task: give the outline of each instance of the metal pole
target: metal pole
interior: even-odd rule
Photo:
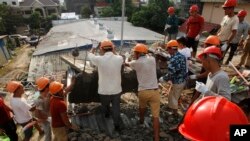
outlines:
[[[120,51],[121,51],[123,44],[123,36],[124,22],[125,8],[125,0],[122,0],[122,16],[121,29],[121,40],[120,44],[121,48],[120,46]]]

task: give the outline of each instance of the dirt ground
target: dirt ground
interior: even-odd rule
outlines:
[[[28,73],[29,66],[33,51],[34,51],[34,48],[29,46],[28,44],[26,45],[21,46],[23,47],[17,48],[14,50],[15,54],[11,60],[2,68],[0,70],[0,89],[2,89],[3,90],[6,84],[9,80],[22,80]],[[44,136],[39,136],[39,133],[35,130],[34,129],[34,134],[31,140],[31,141],[35,141],[44,140],[43,137]],[[21,138],[23,137],[22,130],[22,129],[19,125],[17,131],[17,132],[19,136],[19,140],[21,141]],[[6,104],[9,104],[9,100],[10,96],[8,94],[5,98]]]

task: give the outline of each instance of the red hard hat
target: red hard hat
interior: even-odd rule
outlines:
[[[139,43],[138,44],[137,43],[135,47],[134,45],[134,51],[136,52],[145,53],[145,55],[148,51],[148,49],[146,45]]]
[[[203,55],[207,54],[207,55],[211,54],[214,55],[219,59],[223,58],[222,57],[222,54],[220,48],[219,48],[215,46],[211,46],[206,48],[205,48],[202,53],[201,52],[198,56],[199,59],[202,59]]]
[[[189,12],[198,12],[199,10],[198,6],[196,5],[192,5],[189,10]]]
[[[190,140],[197,141],[229,141],[229,137],[230,125],[235,124],[248,124],[248,120],[246,116],[242,110],[235,104],[220,96],[208,96],[201,99],[190,107],[186,113],[183,123],[179,126],[179,132],[186,138]]]
[[[238,12],[238,17],[245,17],[247,15],[247,11],[246,10],[242,10]]]
[[[223,8],[230,7],[235,7],[237,4],[237,0],[226,0],[224,4],[225,5],[222,5]]]
[[[174,7],[169,7],[167,11],[169,13],[174,13],[175,11]]]

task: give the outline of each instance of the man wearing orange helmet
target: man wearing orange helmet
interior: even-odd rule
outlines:
[[[10,105],[12,108],[14,113],[14,117],[17,123],[24,127],[33,121],[33,120],[32,116],[30,112],[35,110],[35,107],[30,106],[27,102],[25,98],[21,97],[24,93],[24,89],[23,85],[19,82],[15,81],[11,81],[7,83],[7,87],[6,88],[8,92],[13,93],[13,97],[10,100]],[[32,132],[33,128],[33,126],[31,126],[24,130],[25,139],[24,137],[24,139],[25,141],[29,141],[33,134]],[[39,124],[35,124],[36,129],[38,129],[39,133],[42,134],[43,132],[39,126],[37,125]]]
[[[229,141],[230,139],[230,125],[234,124],[235,125],[244,125],[248,124],[248,120],[246,116],[242,110],[235,104],[222,97],[218,96],[208,96],[197,101],[197,103],[191,105],[189,109],[187,111],[184,118],[183,123],[179,126],[178,130],[186,139],[194,141]]]
[[[153,118],[154,141],[159,141],[159,122],[160,102],[160,95],[158,90],[158,86],[156,70],[156,61],[154,57],[147,55],[148,50],[146,45],[142,44],[135,44],[137,45],[133,48],[135,59],[137,59],[130,62],[126,62],[126,64],[136,71],[137,77],[137,79],[139,83],[138,89],[139,105],[139,110],[140,124],[144,124],[144,116],[146,109],[148,103],[151,107],[151,111]]]
[[[247,11],[243,10],[242,10],[240,11],[239,11],[238,15],[237,15],[239,19],[239,23],[236,35],[235,36],[229,45],[230,49],[229,57],[228,58],[225,64],[228,64],[232,59],[238,46],[243,47],[243,43],[247,37],[248,33],[249,25],[244,19],[247,14]]]
[[[164,81],[169,83],[172,84],[172,88],[169,94],[168,102],[168,106],[172,111],[174,115],[178,115],[177,110],[178,112],[178,101],[185,86],[186,82],[187,75],[186,68],[186,60],[185,56],[178,52],[178,47],[179,45],[177,41],[175,40],[171,40],[165,45],[166,49],[171,56],[171,57],[168,64],[168,70],[167,74],[159,79],[160,82],[164,82]]]
[[[204,43],[203,47],[206,48],[211,46],[215,46],[219,48],[220,48],[220,41],[218,37],[219,36],[211,35],[207,37]],[[193,79],[198,79],[198,81],[205,83],[206,83],[207,77],[207,76],[209,72],[204,69],[204,67],[202,67],[202,69],[200,73],[201,74],[195,75],[197,74],[193,75],[190,75],[190,78]]]
[[[198,43],[197,43],[199,39],[200,35],[201,31],[202,32],[204,24],[204,18],[200,15],[198,14],[199,10],[198,6],[196,5],[192,5],[189,10],[190,16],[187,20],[186,34],[187,40],[187,47],[192,47],[193,51],[192,53],[192,57],[195,57],[196,55]]]
[[[75,130],[78,130],[78,127],[70,122],[68,117],[67,114],[67,106],[65,100],[64,101],[65,93],[63,87],[64,86],[62,83],[55,81],[54,81],[49,84],[49,92],[51,95],[52,96],[50,100],[50,111],[52,122],[51,121],[52,131],[54,135],[53,141],[66,141],[68,140],[67,135],[67,128]]]
[[[36,82],[37,88],[40,93],[39,97],[38,98],[35,102],[36,107],[35,114],[35,115],[38,119],[41,125],[44,130],[45,134],[45,141],[50,141],[51,139],[51,132],[50,123],[48,119],[49,115],[49,105],[50,101],[49,88],[50,80],[48,78],[44,77],[41,77],[36,80]]]
[[[231,95],[230,91],[229,78],[226,72],[222,71],[220,65],[220,61],[222,57],[222,55],[221,51],[218,47],[214,46],[210,46],[210,47],[205,48],[203,52],[198,55],[198,57],[201,61],[202,62],[202,66],[208,71],[209,71],[208,77],[206,82],[206,86],[204,83],[196,81],[196,85],[195,89],[202,94],[202,96],[214,95],[218,95],[223,96],[229,100],[231,100]]]
[[[175,40],[177,36],[178,30],[178,25],[179,21],[177,16],[175,14],[175,8],[173,7],[169,7],[167,11],[168,15],[169,15],[166,20],[165,30],[163,31],[167,32],[168,36],[168,41],[173,40]]]
[[[223,56],[222,60],[224,57],[224,55],[227,53],[225,52],[229,47],[229,46],[235,36],[236,35],[239,23],[239,21],[238,17],[234,14],[234,8],[235,8],[237,4],[237,0],[226,0],[224,4],[222,6],[224,10],[225,14],[225,15],[222,20],[221,25],[221,27],[218,32],[217,35],[219,38],[222,44],[223,44],[221,48],[224,53]]]
[[[100,51],[104,53],[103,54],[102,56],[98,56],[94,54],[95,52],[95,48],[92,48],[88,56],[90,60],[98,69],[98,92],[100,96],[100,100],[102,105],[103,112],[105,113],[105,117],[109,117],[110,113],[110,103],[112,103],[112,115],[114,122],[115,130],[119,132],[121,130],[120,127],[120,96],[122,91],[121,84],[121,70],[123,63],[123,57],[119,55],[116,55],[114,50],[114,46],[112,42],[108,40],[105,40],[100,43]]]

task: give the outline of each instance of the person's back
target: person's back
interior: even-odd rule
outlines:
[[[98,59],[96,59],[98,63],[96,65],[98,69],[99,83],[99,90],[98,90],[100,94],[116,94],[120,92],[121,92],[121,67],[123,62],[123,58],[121,56],[115,55],[111,52],[107,52],[102,56],[98,56]]]
[[[147,89],[158,88],[157,78],[156,71],[156,62],[154,57],[147,55],[142,57],[140,57],[134,64],[130,65],[136,70],[137,74],[137,78],[139,82],[138,90],[143,90]]]

